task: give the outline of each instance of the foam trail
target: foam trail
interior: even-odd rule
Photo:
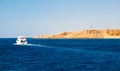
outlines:
[[[28,46],[44,46],[46,45],[36,44],[31,44]]]
[[[16,43],[12,45],[23,46],[44,46],[46,45],[36,44],[23,44],[25,45],[17,44]]]

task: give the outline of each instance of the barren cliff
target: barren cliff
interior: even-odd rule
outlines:
[[[85,30],[78,32],[65,32],[52,35],[46,35],[34,36],[34,38],[120,38],[120,29],[111,29],[113,30],[109,29],[111,30],[107,29],[109,30]]]

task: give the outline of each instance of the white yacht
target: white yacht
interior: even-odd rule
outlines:
[[[21,36],[18,36],[17,41],[16,39],[16,44],[19,45],[24,45],[28,44],[28,43],[25,37]]]

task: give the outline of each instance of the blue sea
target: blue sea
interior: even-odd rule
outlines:
[[[120,39],[35,39],[29,38],[27,39],[29,44],[32,44],[30,45],[14,45],[16,38],[1,38],[0,41],[0,71],[120,71]]]

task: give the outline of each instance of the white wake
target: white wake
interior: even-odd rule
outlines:
[[[47,45],[35,44],[18,44],[14,43],[13,45],[20,46],[45,46]]]

